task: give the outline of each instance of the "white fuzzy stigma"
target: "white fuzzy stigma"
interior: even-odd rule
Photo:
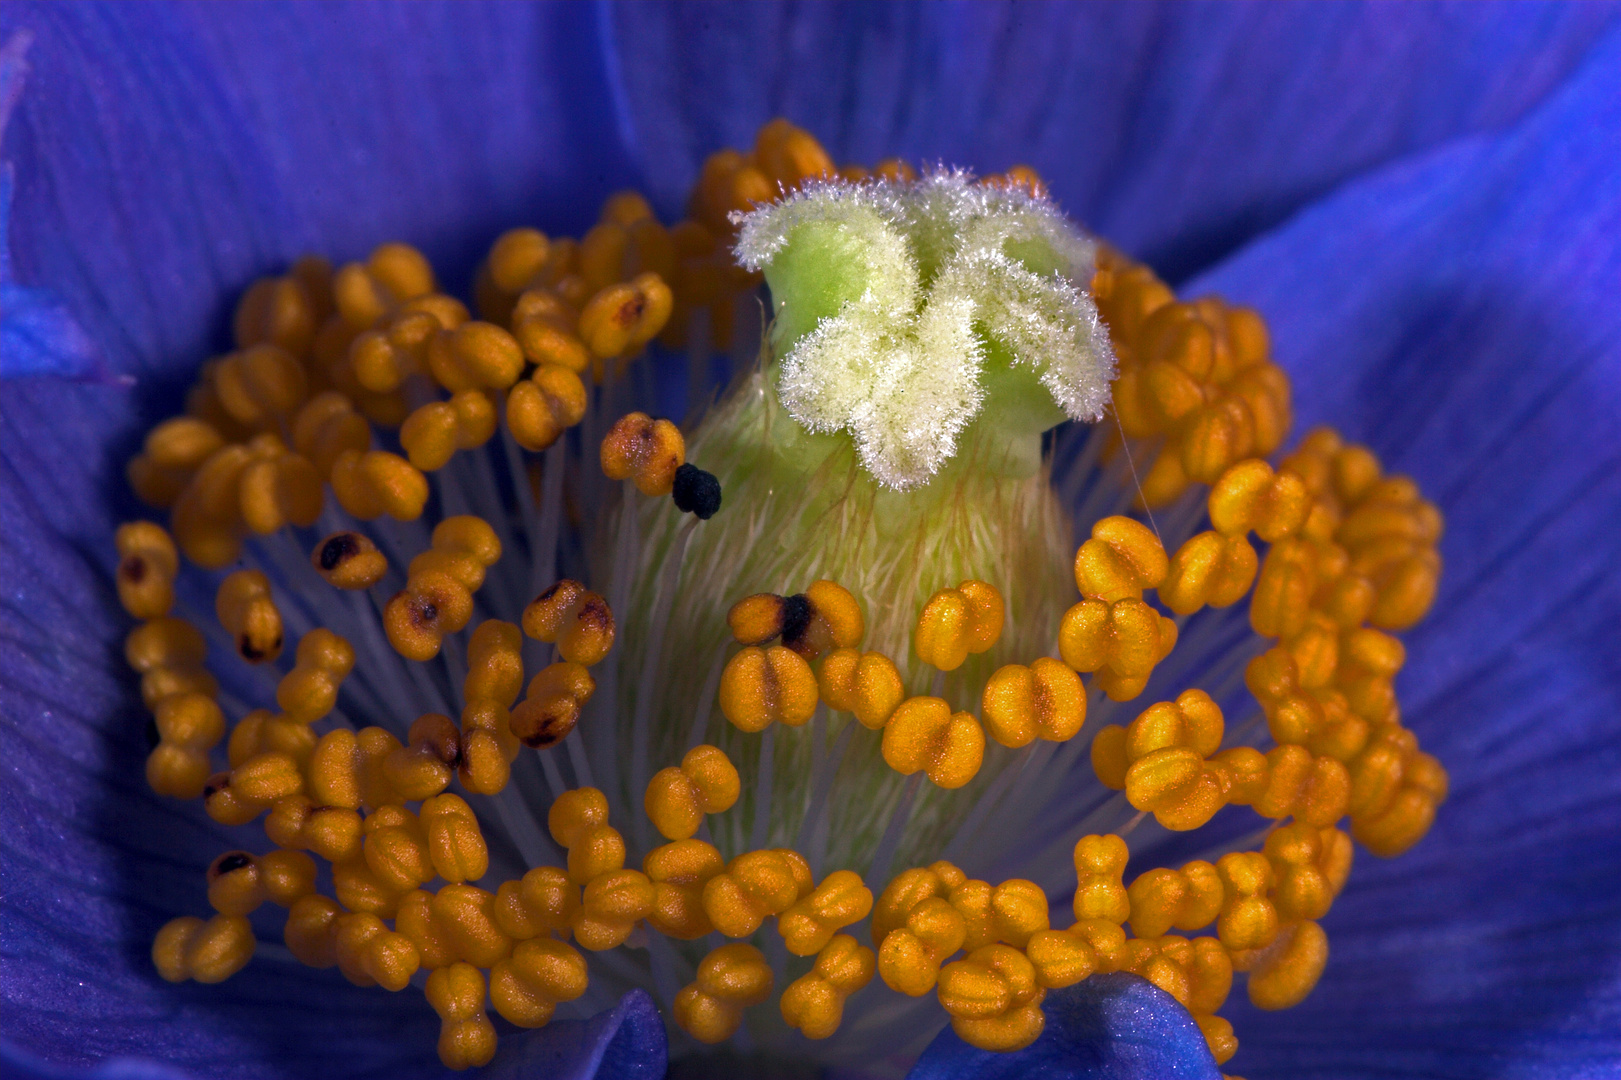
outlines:
[[[789,330],[774,336],[780,363],[778,391],[785,409],[805,428],[821,432],[845,431],[852,437],[864,467],[884,486],[902,491],[926,482],[954,456],[962,433],[986,404],[982,378],[988,347],[999,346],[1016,365],[1034,372],[1065,416],[1091,422],[1103,416],[1116,367],[1109,340],[1085,287],[1093,271],[1094,245],[1045,198],[1016,187],[978,184],[963,170],[932,172],[915,181],[818,181],[736,219],[741,227],[735,251],[742,266],[768,274],[780,324]],[[815,249],[793,264],[795,247]],[[814,325],[807,323],[801,309],[816,310]]]

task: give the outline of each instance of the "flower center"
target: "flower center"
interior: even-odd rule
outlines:
[[[489,1009],[516,1027],[542,1027],[561,1009],[600,1010],[633,985],[654,992],[686,1039],[785,1048],[802,1032],[829,1063],[918,1050],[944,1018],[972,1045],[1012,1052],[1040,1036],[1045,994],[1114,970],[1147,977],[1193,1013],[1219,1063],[1238,1046],[1219,1010],[1238,971],[1261,1008],[1295,1005],[1314,987],[1328,956],[1320,921],[1348,876],[1354,843],[1391,857],[1421,839],[1446,791],[1446,774],[1403,727],[1391,683],[1406,658],[1398,638],[1433,602],[1441,519],[1412,483],[1322,428],[1273,466],[1289,427],[1289,388],[1256,313],[1210,298],[1180,303],[1151,272],[1087,238],[1059,215],[1027,169],[977,183],[959,171],[918,178],[901,163],[837,170],[807,133],[774,120],[748,155],[724,150],[706,162],[688,220],[666,228],[639,195],[620,193],[580,241],[517,228],[498,239],[478,276],[475,320],[412,247],[391,243],[336,271],[315,257],[250,287],[236,311],[237,350],[206,365],[182,415],[153,429],[128,478],[170,522],[132,521],[117,532],[119,599],[138,621],[125,646],[154,719],[148,782],[230,826],[261,825],[268,843],[220,855],[206,874],[214,918],[178,917],[158,932],[152,958],[165,979],[219,982],[259,955],[339,969],[357,984],[420,988],[441,1018],[440,1057],[454,1069],[488,1063],[498,1042]],[[708,392],[713,352],[731,352],[742,374],[687,432],[642,410],[657,397],[644,348],[687,349],[694,399]],[[287,908],[282,950],[258,944],[251,916],[268,900]],[[1206,828],[1197,858],[1155,867],[1160,842]],[[769,327],[749,323],[762,273],[773,305]]]

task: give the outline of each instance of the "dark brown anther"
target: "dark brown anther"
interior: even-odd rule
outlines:
[[[360,547],[353,533],[339,533],[327,539],[319,549],[319,568],[326,571],[332,571],[345,561],[359,553]]]
[[[131,555],[122,561],[118,570],[119,576],[125,581],[131,584],[139,584],[146,578],[148,567],[146,559],[139,555]]]
[[[357,532],[344,531],[330,535],[319,543],[312,553],[312,564],[328,583],[338,588],[349,589],[369,588],[383,577],[387,569],[387,559],[370,539]]]
[[[456,724],[448,717],[441,714],[431,713],[420,716],[412,724],[407,734],[407,743],[411,748],[431,754],[436,759],[453,768],[459,764],[461,751],[459,731]]]
[[[581,709],[579,700],[568,696],[557,696],[542,700],[526,699],[512,709],[509,729],[524,745],[536,749],[546,749],[559,743],[570,734],[577,724]]]
[[[242,851],[234,851],[223,854],[216,859],[207,872],[207,880],[211,883],[221,877],[243,868],[254,865],[254,857],[249,853]]]

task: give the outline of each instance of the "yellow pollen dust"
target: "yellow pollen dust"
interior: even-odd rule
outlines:
[[[590,995],[607,950],[663,948],[681,974],[663,988],[670,1018],[699,1044],[728,1040],[775,993],[783,1022],[814,1041],[833,1037],[858,994],[932,997],[959,1037],[984,1050],[1018,1051],[1042,1035],[1044,998],[1102,972],[1132,971],[1171,995],[1194,1016],[1218,1064],[1239,1048],[1221,1008],[1239,974],[1258,1008],[1286,1009],[1309,995],[1328,961],[1323,918],[1347,882],[1355,844],[1390,858],[1422,839],[1447,793],[1447,773],[1404,726],[1393,683],[1407,659],[1400,639],[1435,600],[1442,518],[1408,478],[1386,475],[1371,451],[1318,428],[1280,459],[1290,423],[1289,387],[1258,314],[1211,297],[1181,302],[1146,268],[1102,247],[1090,288],[1120,361],[1102,467],[1127,454],[1144,461],[1139,508],[1181,508],[1170,542],[1132,513],[1086,520],[1074,559],[1075,598],[1046,654],[1002,665],[965,699],[940,688],[1015,624],[1023,599],[980,580],[931,582],[911,642],[936,691],[910,693],[901,673],[912,658],[869,648],[867,613],[888,602],[819,578],[797,593],[717,597],[732,637],[704,700],[759,749],[746,757],[699,738],[638,774],[648,828],[590,779],[591,702],[619,700],[614,642],[650,619],[533,555],[535,528],[559,532],[600,514],[592,493],[672,500],[689,518],[671,559],[718,506],[676,423],[619,404],[649,342],[679,348],[701,327],[711,348],[728,350],[761,279],[732,261],[733,217],[820,177],[916,176],[903,161],[839,168],[809,133],[776,119],[748,151],[722,150],[705,162],[684,220],[665,226],[640,194],[619,192],[578,240],[518,227],[495,239],[468,305],[442,292],[426,257],[398,242],[338,268],[315,256],[251,285],[236,308],[233,351],[204,365],[181,415],[154,426],[126,473],[137,495],[169,520],[128,522],[115,535],[117,596],[134,621],[124,649],[152,717],[148,785],[234,828],[261,823],[265,842],[219,856],[205,874],[211,917],[176,917],[152,941],[153,966],[168,981],[221,982],[248,964],[257,946],[249,916],[267,901],[287,909],[283,943],[295,959],[367,986],[422,993],[440,1020],[439,1057],[454,1070],[489,1063],[498,1040],[488,1012],[533,1029]],[[920,780],[965,801],[983,796],[988,755],[1076,751],[1128,811],[1115,832],[1065,837],[1073,878],[976,880],[956,865],[821,867],[794,846],[770,847],[754,799],[770,802],[771,739],[832,717],[848,722],[838,738],[909,781],[900,823]],[[1145,701],[1151,681],[1178,668],[1188,620],[1245,602],[1252,646],[1234,666],[1256,714],[1225,717],[1216,683]],[[1232,806],[1264,819],[1255,845],[1125,877],[1128,834],[1146,814],[1166,831],[1196,830]],[[209,665],[268,680],[259,709],[223,693]],[[211,619],[187,597],[181,558],[218,577]],[[557,854],[515,873],[490,829]],[[727,857],[711,823],[748,813],[755,839]],[[551,800],[545,827],[508,818],[542,776]],[[1019,167],[985,182],[1045,191],[1035,173]],[[1138,702],[1076,744],[1090,715]],[[521,609],[498,606],[516,588],[534,599]],[[513,494],[473,499],[505,477]]]

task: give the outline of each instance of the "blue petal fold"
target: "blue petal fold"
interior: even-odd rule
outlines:
[[[948,1025],[927,1048],[906,1080],[1218,1080],[1219,1072],[1199,1028],[1187,1011],[1165,992],[1136,975],[1122,972],[1093,976],[1074,986],[1047,994],[1043,1007],[1047,1020],[1043,1034],[1027,1049],[1007,1054],[977,1049],[962,1041]]]
[[[479,1075],[485,1080],[532,1080],[543,1077],[553,1080],[661,1080],[667,1068],[667,1039],[664,1024],[650,996],[642,990],[628,992],[618,1006],[586,1020],[559,1020],[540,1030],[502,1039],[496,1059]]]

